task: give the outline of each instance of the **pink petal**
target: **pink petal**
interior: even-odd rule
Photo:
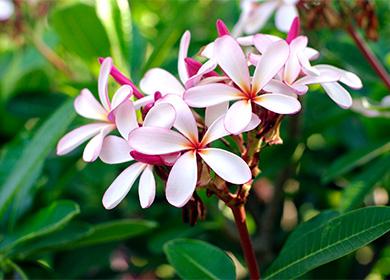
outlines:
[[[283,4],[277,11],[275,17],[275,22],[277,29],[278,29],[283,32],[288,32],[291,25],[294,19],[294,18],[298,17],[298,13],[297,9],[294,4]]]
[[[104,138],[102,146],[99,157],[104,163],[111,164],[115,164],[127,162],[134,159],[130,156],[131,149],[127,141],[120,137],[111,135]]]
[[[176,162],[172,168],[169,175],[166,186],[166,198],[170,204],[176,207],[183,207],[189,200],[192,196],[196,186],[197,178],[197,163],[195,154],[192,150],[182,155]]]
[[[263,94],[259,96],[256,97],[255,102],[257,104],[260,106],[265,108],[270,111],[274,112],[278,114],[293,114],[297,112],[301,109],[301,105],[299,101],[295,98],[287,95],[275,93],[270,93],[272,94]]]
[[[137,162],[130,166],[121,173],[113,182],[109,187],[105,193],[102,200],[104,207],[109,210],[115,208],[124,198],[130,190],[140,173],[144,170],[147,165],[142,163]]]
[[[152,171],[153,169],[151,165],[147,165],[141,175],[138,188],[139,196],[140,203],[142,208],[146,208],[150,207],[154,200],[156,191],[156,184],[154,176]]]
[[[130,132],[136,128],[138,128],[138,124],[136,114],[133,103],[129,100],[125,100],[122,104],[118,106],[114,113],[115,115],[115,122],[118,130],[121,135],[124,139],[127,139]]]
[[[217,83],[209,84],[197,86],[189,89],[184,93],[183,99],[189,106],[199,108],[207,107],[220,104],[228,101],[237,100],[241,99],[243,94],[237,89],[231,86],[225,84]]]
[[[250,81],[249,72],[245,56],[241,48],[235,39],[230,36],[226,35],[225,36],[218,38],[215,42],[214,52],[215,58],[217,62],[224,72],[245,92],[249,92],[250,88]]]
[[[200,81],[203,76],[211,72],[215,69],[217,65],[215,61],[213,60],[208,60],[207,62],[202,65],[199,69],[197,73],[189,78],[185,84],[185,87],[188,88],[195,86]]]
[[[151,165],[159,165],[157,166],[165,165],[164,161],[162,160],[161,156],[155,155],[146,155],[137,151],[133,150],[130,153],[130,154],[136,161],[145,163]]]
[[[155,100],[154,95],[147,95],[133,102],[133,103],[135,110],[139,110],[142,107],[144,107],[149,104],[154,103]]]
[[[155,127],[159,127],[166,128],[170,129],[173,125],[175,121],[176,117],[176,112],[174,108],[171,104],[167,103],[159,103],[161,104],[157,104],[151,108],[145,117],[144,121],[143,126]]]
[[[165,165],[169,166],[173,166],[174,164],[181,155],[180,151],[175,153],[173,153],[162,155],[160,156],[163,161]]]
[[[229,102],[223,102],[219,104],[207,107],[206,106],[205,115],[205,123],[207,127],[210,127],[211,124],[222,115],[226,114],[227,111],[229,106]]]
[[[180,43],[179,53],[178,58],[178,70],[181,82],[184,84],[188,79],[189,77],[186,66],[185,59],[188,55],[188,50],[190,42],[191,36],[190,32],[186,31],[182,36]]]
[[[359,89],[363,87],[362,82],[360,78],[355,74],[351,72],[342,69],[329,65],[317,65],[314,67],[320,71],[328,71],[332,72],[337,73],[341,76],[340,77],[339,81],[354,89]]]
[[[227,131],[228,131],[232,134],[238,134],[240,133],[247,127],[251,120],[252,115],[252,111],[251,102],[246,100],[241,100],[236,102],[231,106],[227,112],[224,120],[224,124]]]
[[[191,111],[191,110],[181,97],[173,95],[168,95],[160,99],[156,102],[157,104],[162,103],[167,103],[172,104],[176,112],[176,119],[174,125],[175,128],[189,139],[194,142],[198,142],[198,131],[195,119]]]
[[[83,89],[80,94],[81,95],[77,96],[74,102],[74,107],[76,112],[81,116],[82,116],[86,118],[98,120],[107,121],[107,112],[96,99],[91,92],[87,89]]]
[[[239,44],[239,45],[244,46],[253,46],[253,37],[255,36],[251,35],[248,35],[250,36],[244,36],[236,38],[236,39]]]
[[[202,65],[202,63],[192,58],[188,57],[187,57],[184,59],[188,75],[191,77],[197,73],[201,67]]]
[[[318,66],[314,66],[312,67],[316,69],[319,71],[319,75],[307,75],[301,78],[294,82],[293,86],[300,85],[321,84],[319,83],[333,82],[338,81],[342,75],[338,72],[329,70],[330,69],[323,69],[316,67]]]
[[[133,91],[131,87],[128,85],[123,85],[116,91],[112,99],[111,110],[112,111],[116,109],[119,105],[131,96]]]
[[[304,55],[310,60],[313,60],[318,58],[320,54],[318,51],[312,48],[308,47],[306,47],[303,51]]]
[[[230,33],[225,23],[220,19],[218,19],[216,23],[217,33],[218,31],[218,36],[221,37],[225,35],[230,35]]]
[[[83,153],[83,160],[86,162],[92,162],[96,160],[98,158],[102,148],[103,141],[105,137],[112,129],[111,128],[108,128],[100,130],[100,132],[89,141],[86,146]]]
[[[340,84],[336,82],[331,82],[333,83],[322,83],[321,85],[329,97],[342,108],[347,109],[351,107],[352,105],[352,99],[350,95]]]
[[[109,76],[112,66],[112,59],[108,57],[104,59],[101,66],[98,81],[98,88],[99,96],[101,103],[106,110],[106,111],[110,111],[110,102],[108,94],[108,80]]]
[[[290,53],[288,59],[287,59],[284,71],[283,80],[287,82],[288,84],[292,84],[298,77],[301,71],[301,66],[300,61],[298,56],[305,48],[308,42],[308,40],[306,36],[300,36],[292,40],[292,41],[290,45]],[[310,65],[308,61],[307,59],[308,67],[310,67]],[[303,55],[302,60],[304,57]]]
[[[282,39],[278,37],[273,35],[263,34],[255,34],[253,38],[253,42],[257,50],[262,54],[274,43],[278,41],[281,41]]]
[[[310,75],[320,75],[320,72],[314,67],[312,67],[308,58],[308,57],[305,56],[303,52],[297,54],[298,59],[302,67],[303,72]]]
[[[287,35],[286,42],[289,43],[297,37],[299,36],[300,32],[300,22],[299,17],[295,17],[290,27],[289,31]]]
[[[281,41],[274,42],[264,53],[261,58],[261,59],[257,65],[253,78],[252,83],[252,92],[259,92],[279,71],[285,63],[289,55],[289,47],[284,40],[279,40]]]
[[[140,82],[140,87],[142,91],[149,95],[154,95],[155,92],[159,91],[164,94],[173,94],[181,96],[184,92],[184,88],[178,80],[172,74],[165,70],[160,68],[154,68],[146,72],[146,73]]]
[[[221,149],[213,148],[207,148],[199,151],[199,154],[209,167],[220,177],[224,180],[231,183],[236,184],[243,184],[251,180],[252,176],[251,172],[248,166],[244,160],[238,156],[230,152]]]
[[[58,143],[57,148],[57,155],[64,155],[70,152],[87,140],[96,135],[103,129],[109,128],[113,131],[114,127],[112,124],[102,123],[95,123],[93,124],[88,124],[73,130],[65,135]]]
[[[164,128],[154,127],[142,127],[132,131],[129,136],[129,143],[132,148],[137,151],[144,154],[149,155],[161,155],[181,151],[188,149],[192,146],[190,142],[183,136],[179,133],[175,131]]]
[[[299,92],[294,88],[278,80],[274,79],[272,79],[264,88],[265,91],[268,92],[274,92],[281,93],[295,97],[297,94],[301,94],[301,92]]]

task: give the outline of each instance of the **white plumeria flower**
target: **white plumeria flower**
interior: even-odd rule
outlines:
[[[375,117],[390,118],[390,95],[386,95],[380,102],[373,102],[369,100],[365,97],[353,100],[353,104],[351,108],[354,111],[363,115],[367,117]]]
[[[72,151],[86,141],[91,139],[86,146],[83,153],[83,159],[87,162],[92,162],[96,160],[100,153],[104,138],[112,131],[116,128],[115,122],[118,117],[115,111],[118,107],[121,104],[130,97],[132,93],[132,89],[130,86],[126,85],[121,86],[115,93],[111,101],[110,100],[108,94],[108,81],[109,75],[112,65],[112,58],[106,58],[103,62],[101,66],[98,82],[98,88],[100,104],[88,89],[83,89],[78,97],[74,100],[74,107],[79,116],[98,121],[91,124],[82,126],[66,134],[59,142],[57,146],[57,155],[64,155]]]
[[[128,100],[118,107],[118,114],[124,117],[125,122],[118,123],[118,128],[123,133],[127,133],[125,137],[109,136],[104,139],[100,155],[100,159],[104,162],[110,164],[117,164],[132,161],[136,161],[127,168],[114,180],[105,193],[102,200],[103,204],[106,209],[113,209],[121,202],[130,190],[137,178],[140,176],[138,190],[140,203],[142,208],[150,207],[154,200],[155,196],[156,183],[153,173],[153,169],[154,165],[171,165],[169,161],[169,157],[165,158],[158,156],[148,156],[133,152],[127,141],[128,136],[130,132],[139,127],[137,122],[136,113],[132,102]],[[165,103],[154,105],[150,110],[144,120],[143,127],[161,127],[170,129],[175,121],[176,114],[172,105]]]
[[[285,63],[289,54],[289,48],[286,42],[282,41],[276,42],[263,54],[261,59],[258,63],[254,74],[252,78],[250,76],[247,61],[243,52],[236,40],[229,36],[223,36],[215,41],[214,54],[219,65],[226,74],[234,83],[237,87],[231,85],[216,83],[193,87],[187,90],[184,96],[184,100],[189,106],[202,108],[215,105],[229,101],[235,101],[227,111],[224,121],[226,129],[233,134],[239,134],[245,129],[251,120],[252,110],[252,103],[256,104],[278,114],[290,114],[298,112],[301,108],[299,101],[294,97],[286,95],[282,93],[260,93],[264,88],[279,71]]]
[[[241,158],[234,154],[221,149],[207,147],[210,143],[230,134],[224,127],[223,120],[223,116],[216,120],[208,129],[200,141],[198,138],[198,129],[193,115],[189,107],[178,96],[171,96],[169,102],[175,103],[176,119],[174,126],[179,132],[165,128],[149,127],[143,127],[136,129],[130,133],[129,138],[130,146],[138,152],[148,155],[161,155],[179,152],[184,152],[177,160],[170,171],[166,186],[166,196],[169,203],[177,207],[181,207],[185,205],[192,196],[195,190],[198,179],[197,155],[199,155],[203,160],[219,177],[228,182],[235,184],[243,184],[247,182],[251,179],[251,172],[247,164]],[[253,115],[252,121],[248,130],[258,125],[260,121],[257,116]],[[180,123],[176,122],[180,119]]]
[[[257,32],[262,28],[272,15],[274,11],[276,11],[275,22],[277,29],[283,32],[288,32],[289,29],[294,18],[298,16],[298,11],[296,7],[297,0],[267,0],[263,1],[253,0],[241,0],[241,7],[242,11],[239,19],[237,23],[233,29],[233,35],[238,36],[243,33],[249,34],[253,34]]]
[[[5,21],[7,20],[14,14],[15,8],[13,1],[9,0],[0,0],[0,21]]]

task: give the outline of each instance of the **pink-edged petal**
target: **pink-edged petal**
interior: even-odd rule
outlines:
[[[199,154],[209,167],[214,170],[216,174],[224,180],[231,183],[236,184],[243,184],[251,180],[252,175],[250,170],[248,166],[243,159],[236,155],[230,152],[221,149],[213,148],[207,148],[199,151]]]
[[[132,95],[133,91],[133,89],[128,85],[123,85],[116,91],[112,99],[111,110],[111,111],[115,110],[118,106]]]
[[[160,156],[165,165],[169,166],[173,166],[174,164],[180,156],[181,154],[180,152],[176,152],[176,153],[165,154]]]
[[[57,148],[57,155],[64,155],[70,152],[79,146],[87,140],[98,134],[102,129],[110,128],[112,130],[115,128],[114,125],[105,123],[96,123],[92,124],[88,124],[73,130],[65,135],[58,143]]]
[[[253,78],[252,83],[252,92],[257,92],[261,90],[271,79],[275,77],[275,76],[284,65],[289,55],[289,45],[283,40],[275,42],[265,51],[257,65]]]
[[[268,1],[266,2],[258,3],[252,10],[248,17],[248,18],[245,22],[244,32],[248,34],[252,34],[255,33],[261,29],[269,19],[276,8],[278,4],[278,1]],[[252,1],[251,5],[255,4]]]
[[[179,50],[178,61],[178,70],[180,79],[183,84],[187,81],[189,77],[188,74],[185,61],[184,59],[188,56],[188,50],[190,42],[191,36],[190,32],[186,31],[182,36],[181,38]]]
[[[270,111],[280,114],[293,114],[297,112],[301,109],[301,105],[297,98],[292,97],[287,95],[275,93],[270,93],[272,94],[263,94],[259,96],[257,96],[254,102],[260,106],[265,108]]]
[[[96,99],[91,92],[87,89],[83,89],[80,94],[81,95],[77,96],[74,102],[74,107],[76,112],[81,116],[82,116],[86,118],[98,120],[107,121],[107,112]]]
[[[189,89],[185,92],[183,97],[185,102],[192,107],[201,108],[215,105],[234,100],[238,100],[242,98],[242,94],[240,90],[228,85],[219,83],[215,83],[213,84],[209,84],[197,86]]]
[[[154,95],[147,95],[133,102],[133,103],[135,110],[137,110],[149,104],[154,102],[155,100]]]
[[[191,143],[183,136],[179,133],[165,128],[153,127],[142,127],[132,131],[129,136],[129,143],[132,148],[137,151],[144,154],[149,155],[160,155],[172,153],[185,150],[191,147]]]
[[[109,57],[104,59],[101,65],[98,81],[98,88],[99,96],[101,103],[106,110],[110,112],[110,102],[108,94],[108,80],[112,66],[112,59]]]
[[[257,50],[262,54],[274,43],[278,41],[281,41],[282,39],[278,37],[273,35],[263,34],[255,34],[253,38],[253,42]]]
[[[133,103],[129,100],[125,100],[121,105],[119,105],[115,111],[115,122],[118,130],[121,135],[124,139],[127,139],[130,132],[136,128],[138,128],[138,124],[136,114]]]
[[[185,84],[186,89],[187,88],[190,88],[194,86],[199,83],[199,82],[204,75],[211,72],[215,69],[217,65],[215,61],[213,60],[209,60],[201,66],[196,74],[189,78]]]
[[[183,207],[189,200],[192,196],[196,186],[197,178],[197,165],[196,156],[194,151],[188,151],[179,158],[174,165],[171,170],[167,181],[166,188],[166,198],[170,204],[176,207]]]
[[[189,139],[194,142],[198,142],[198,131],[195,119],[193,115],[191,110],[181,97],[173,95],[167,95],[160,99],[156,102],[157,104],[162,103],[167,103],[172,104],[176,112],[176,117],[174,125],[175,128]]]
[[[229,102],[223,102],[219,104],[207,107],[206,106],[205,115],[205,125],[208,127],[217,119],[221,116],[225,114],[226,114],[227,111],[229,106]]]
[[[225,116],[224,123],[226,130],[230,132],[232,134],[238,134],[240,133],[247,127],[251,120],[252,115],[252,111],[251,102],[246,100],[241,100],[236,102],[230,107]]]
[[[83,153],[83,160],[86,162],[92,162],[96,160],[98,158],[102,148],[103,141],[106,136],[112,129],[110,128],[104,128],[106,129],[101,129],[100,132],[89,141],[86,146]]]
[[[130,154],[131,149],[127,141],[120,137],[111,135],[104,138],[102,146],[99,157],[104,163],[111,164],[115,164],[127,162],[133,160]]]
[[[350,87],[354,89],[359,89],[363,87],[362,82],[360,78],[355,74],[351,72],[342,69],[329,65],[317,65],[314,67],[320,71],[329,71],[337,73],[341,76],[340,77],[339,81]]]
[[[313,60],[318,58],[320,54],[318,51],[312,48],[308,47],[306,47],[303,51],[303,53],[309,60]]]
[[[352,105],[352,100],[351,96],[348,91],[343,88],[339,83],[335,82],[331,83],[322,83],[321,85],[329,97],[342,108],[347,109],[351,107]]]
[[[296,6],[293,4],[284,4],[277,9],[275,16],[275,22],[277,29],[283,32],[288,32],[291,25],[294,19],[294,18],[298,17],[298,12]]]
[[[109,210],[115,208],[124,198],[130,190],[136,180],[140,174],[145,168],[147,165],[143,163],[137,163],[139,162],[133,164],[123,171],[113,182],[109,187],[105,193],[102,200],[104,207]]]
[[[159,103],[152,107],[149,111],[145,117],[144,121],[143,126],[155,127],[159,127],[166,128],[170,129],[173,125],[175,121],[176,117],[176,112],[174,108],[171,104],[167,103]]]
[[[138,188],[139,196],[140,203],[142,208],[146,208],[150,207],[154,200],[156,191],[156,184],[155,179],[153,173],[153,168],[151,165],[147,165],[141,175]]]
[[[215,42],[214,52],[215,58],[217,62],[224,72],[245,92],[249,92],[250,88],[250,81],[249,72],[245,56],[241,48],[235,39],[231,36],[225,35],[225,36],[218,38]]]
[[[230,79],[226,76],[214,76],[210,77],[207,77],[202,79],[197,85],[201,85],[212,84],[224,82],[230,81]]]
[[[181,96],[184,92],[184,88],[182,85],[172,74],[165,70],[160,68],[153,68],[146,72],[146,73],[140,82],[140,87],[142,91],[149,95],[154,95],[155,91],[159,91],[164,94],[173,94]]]
[[[300,92],[296,90],[296,89],[292,87],[287,85],[281,81],[274,79],[272,79],[264,88],[265,91],[268,92],[274,92],[281,93],[295,97],[298,94],[300,94]]]

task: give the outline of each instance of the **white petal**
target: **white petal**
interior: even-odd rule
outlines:
[[[168,103],[172,105],[175,109],[176,113],[176,117],[174,125],[175,128],[189,139],[192,141],[197,142],[198,140],[198,131],[195,119],[191,111],[191,110],[181,97],[173,95],[167,95],[160,99],[156,102],[157,104],[162,103]]]
[[[190,31],[186,31],[182,36],[180,43],[178,59],[178,70],[180,78],[180,79],[184,85],[188,79],[188,74],[186,66],[184,59],[188,56],[188,50],[191,37]]]
[[[273,43],[264,53],[261,58],[257,66],[253,77],[252,84],[252,92],[257,92],[261,90],[279,71],[285,63],[289,55],[289,47],[285,41],[281,40]]]
[[[248,36],[244,36],[236,38],[237,42],[242,46],[253,46],[254,42],[253,44],[253,39],[254,35],[250,35]]]
[[[173,125],[175,121],[176,117],[176,112],[174,108],[171,104],[167,103],[160,103],[155,105],[149,110],[149,111],[145,117],[144,121],[143,126],[155,127],[159,127],[166,128],[170,129]]]
[[[182,85],[172,74],[165,70],[160,68],[154,68],[146,72],[144,76],[140,82],[140,87],[142,91],[149,95],[154,95],[156,91],[160,91],[163,95],[166,94],[173,94],[181,96],[184,92],[184,88]]]
[[[281,93],[295,97],[296,95],[301,93],[302,92],[298,92],[295,88],[291,87],[280,81],[275,79],[272,79],[264,88],[265,91],[268,92],[274,92]]]
[[[354,89],[359,89],[363,87],[362,82],[360,78],[355,74],[351,72],[342,69],[329,65],[316,65],[315,68],[321,71],[329,71],[337,73],[341,76],[339,81]]]
[[[129,136],[129,143],[132,148],[137,151],[144,154],[149,155],[161,155],[180,151],[188,149],[192,144],[183,136],[179,133],[165,128],[153,127],[141,127],[131,132]]]
[[[201,56],[202,56],[206,58],[211,59],[214,57],[214,46],[215,46],[214,42],[212,42],[208,44],[202,49],[201,48],[200,55]]]
[[[351,107],[352,105],[352,99],[350,95],[339,83],[335,82],[331,83],[322,83],[321,86],[322,86],[329,97],[342,108],[347,109]]]
[[[228,35],[218,38],[215,42],[214,52],[215,58],[217,62],[222,69],[243,91],[248,92],[250,91],[250,81],[249,72],[245,56],[241,48],[235,39]]]
[[[83,153],[83,160],[87,162],[92,162],[96,160],[99,156],[105,136],[111,131],[111,128],[105,128],[107,129],[103,129],[87,143]]]
[[[138,188],[139,196],[140,203],[142,208],[148,208],[153,202],[155,197],[156,189],[156,184],[154,176],[152,170],[153,170],[151,165],[147,165],[147,166],[142,173],[140,179]]]
[[[320,54],[317,50],[314,49],[309,47],[306,47],[303,52],[304,54],[309,60],[313,60],[318,58]]]
[[[246,100],[241,100],[236,102],[231,106],[227,112],[224,120],[224,124],[227,131],[228,131],[232,134],[238,134],[240,133],[247,127],[251,120],[252,115],[252,111],[251,102]]]
[[[174,206],[179,207],[183,207],[189,200],[192,196],[196,186],[197,178],[197,165],[196,156],[193,151],[189,151],[182,155],[176,162],[172,168],[169,175],[166,186],[166,197],[169,203]]]
[[[267,2],[259,3],[259,7],[255,8],[249,16],[245,26],[244,32],[248,34],[252,34],[255,33],[261,29],[268,20],[274,11],[278,4],[278,2],[276,1],[269,1]]]
[[[107,113],[106,111],[96,99],[91,92],[87,89],[83,89],[80,94],[81,95],[77,96],[74,102],[74,106],[75,110],[79,115],[84,117],[86,118],[98,120],[107,121]]]
[[[328,82],[334,82],[339,80],[341,76],[341,74],[335,71],[330,71],[327,69],[323,69],[316,67],[318,66],[312,66],[319,71],[319,75],[307,75],[299,79],[293,83],[293,86],[300,85],[306,85],[323,83]]]
[[[131,87],[128,85],[123,85],[116,91],[112,99],[111,110],[111,111],[114,110],[123,102],[131,96],[133,91]]]
[[[301,105],[299,101],[295,98],[287,95],[275,93],[270,93],[272,94],[263,94],[255,98],[255,103],[262,107],[263,107],[270,111],[280,114],[293,114],[297,112],[301,109]]]
[[[133,160],[130,154],[131,149],[127,141],[120,137],[111,135],[104,138],[103,143],[99,157],[104,163],[111,164],[115,164],[127,162]]]
[[[249,181],[252,177],[251,172],[248,166],[243,159],[236,155],[230,152],[221,149],[211,148],[207,148],[200,151],[199,150],[199,154],[209,167],[214,170],[216,174],[224,180],[231,183],[236,184],[243,184]]]
[[[212,71],[216,68],[217,64],[215,61],[210,59],[201,66],[196,74],[189,78],[185,84],[185,87],[188,88],[192,87],[199,83],[201,79],[203,76],[204,75],[211,72]]]
[[[124,139],[128,139],[128,136],[130,132],[136,128],[138,128],[138,124],[136,114],[133,103],[129,100],[125,100],[121,105],[119,105],[115,111],[115,122],[118,130],[121,135]]]
[[[155,99],[154,96],[155,95],[147,95],[143,97],[133,102],[133,103],[135,110],[139,110],[140,108],[145,106],[150,103],[153,103]]]
[[[210,106],[206,108],[205,113],[205,125],[208,127],[217,119],[221,116],[225,114],[226,114],[227,111],[229,106],[229,102],[224,102],[217,105]]]
[[[146,168],[146,164],[137,162],[130,166],[121,173],[113,182],[109,187],[105,193],[102,200],[103,204],[106,209],[112,209],[116,207],[120,203],[130,190],[135,181],[138,177],[141,172]]]
[[[202,145],[206,145],[216,140],[231,134],[226,130],[224,123],[225,115],[222,115],[214,121],[209,127],[206,132],[202,140]]]
[[[243,94],[237,89],[231,86],[225,84],[217,83],[211,84],[201,85],[188,89],[184,94],[184,100],[188,105],[192,107],[199,108],[207,107],[220,104],[228,101],[237,100],[241,99]]]
[[[250,122],[247,126],[243,131],[243,132],[247,132],[252,130],[256,128],[260,123],[261,121],[259,117],[255,114],[252,113],[252,117]]]
[[[291,25],[294,19],[294,18],[298,16],[298,12],[297,9],[294,4],[287,4],[280,6],[276,13],[275,18],[275,22],[276,26],[280,31],[284,32],[288,32]]]
[[[108,57],[104,59],[101,65],[98,81],[98,88],[99,96],[101,103],[106,110],[106,111],[110,111],[110,102],[108,94],[108,80],[109,76],[112,66],[112,59]]]
[[[255,34],[253,38],[253,42],[257,50],[262,54],[275,42],[283,40],[282,39],[278,37],[273,35],[263,34]]]
[[[13,1],[9,0],[1,0],[0,3],[0,21],[5,21],[9,19],[13,14],[15,10],[15,7]]]
[[[93,124],[88,124],[73,130],[65,135],[58,143],[57,148],[57,155],[64,155],[70,152],[87,140],[96,135],[103,129],[107,128],[114,129],[114,127],[112,124],[102,123],[95,123]]]

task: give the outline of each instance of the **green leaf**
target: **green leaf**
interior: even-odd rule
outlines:
[[[322,179],[323,183],[327,183],[335,178],[344,174],[359,166],[363,165],[367,163],[377,157],[390,151],[390,142],[386,142],[385,144],[380,144],[372,145],[363,149],[359,149],[343,156],[336,160],[327,171],[324,175]]]
[[[83,60],[88,62],[95,61],[99,57],[109,55],[110,46],[107,34],[102,24],[99,20],[95,11],[94,7],[86,4],[78,3],[73,5],[62,7],[54,11],[50,19],[51,25],[59,36],[62,43],[65,49],[70,51],[82,58]]]
[[[18,229],[14,232],[7,235],[4,240],[0,244],[0,250],[7,250],[17,245],[43,236],[60,229],[66,225],[74,216],[80,213],[79,205],[71,201],[58,201],[53,203],[49,206],[41,210],[36,214],[30,218]]]
[[[179,276],[184,279],[236,279],[235,267],[232,260],[225,252],[218,248],[202,241],[187,239],[178,239],[168,242],[164,246],[164,250],[169,262],[175,269]]]
[[[104,223],[93,227],[90,234],[79,240],[73,243],[68,246],[70,248],[76,248],[117,241],[137,236],[145,233],[155,228],[157,225],[155,222],[142,220],[132,220],[128,219],[126,220],[119,220],[111,222]]]
[[[276,259],[265,273],[264,279],[293,279],[321,265],[346,255],[378,238],[390,230],[390,207],[368,207],[346,213],[317,224],[312,225],[312,229],[299,234],[294,234],[294,238],[290,238]]]
[[[7,178],[5,179],[0,188],[0,216],[3,217],[7,207],[16,193],[28,183],[31,184],[37,176],[37,170],[43,164],[45,159],[53,149],[59,139],[65,132],[70,123],[71,123],[76,115],[74,111],[72,101],[70,100],[63,105],[45,122],[41,126],[36,132],[31,141],[25,148],[11,170],[10,170]]]
[[[390,172],[390,156],[385,156],[371,163],[354,179],[352,181],[349,186],[344,189],[342,193],[342,197],[340,207],[340,212],[345,212],[353,209],[361,205],[366,195],[370,192],[377,182],[381,181],[381,180],[386,174]]]

